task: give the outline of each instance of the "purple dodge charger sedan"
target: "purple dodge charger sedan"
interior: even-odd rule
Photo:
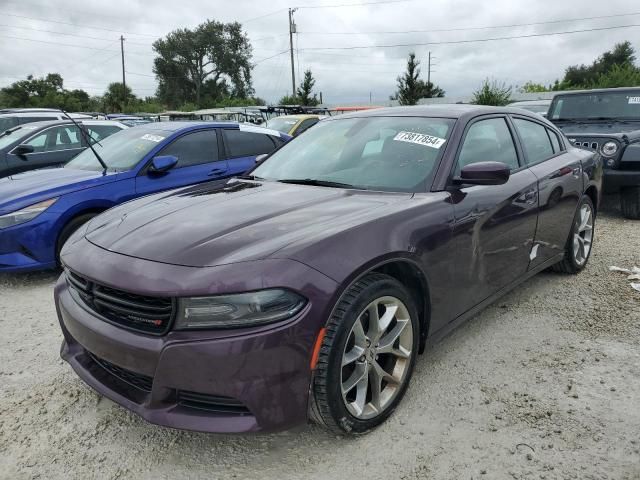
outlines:
[[[70,238],[61,253],[65,270],[55,288],[55,300],[64,338],[61,354],[87,385],[156,425],[208,432],[248,432],[281,430],[311,419],[338,433],[363,433],[390,416],[405,394],[419,352],[488,304],[544,268],[575,274],[585,267],[591,251],[602,173],[599,155],[572,147],[558,129],[540,116],[517,109],[455,105],[371,110],[327,119],[272,154],[251,172],[224,185],[205,184],[147,197],[118,206],[93,219]]]

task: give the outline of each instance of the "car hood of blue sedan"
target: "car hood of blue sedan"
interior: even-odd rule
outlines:
[[[110,173],[62,168],[52,168],[30,171],[0,179],[0,214],[12,212],[33,204],[80,190],[89,188],[116,180],[118,173]]]

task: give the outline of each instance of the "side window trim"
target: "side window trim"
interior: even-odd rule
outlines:
[[[500,118],[504,120],[510,134],[516,152],[519,168],[512,170],[511,174],[519,172],[527,167],[524,161],[523,153],[520,148],[520,145],[516,136],[516,133],[508,115],[506,114],[487,114],[475,117],[467,123],[461,136],[461,139],[457,147],[447,183],[450,185],[454,177],[460,155],[469,130],[475,124],[482,121],[491,119]]]
[[[522,148],[523,160],[525,160],[525,167],[531,167],[542,163],[550,160],[565,153],[566,152],[566,148],[562,140],[560,135],[557,135],[560,143],[561,148],[559,152],[554,152],[552,155],[545,159],[537,162],[531,163],[526,163],[526,154],[523,147],[522,140],[517,129],[514,124],[514,132],[517,137],[519,143]],[[543,127],[548,130],[551,130],[549,126],[535,119],[526,116],[520,115],[515,115],[511,114],[509,115],[511,122],[514,119],[519,119],[532,122]],[[553,151],[553,146],[550,137],[549,140]],[[547,137],[549,134],[547,131]]]
[[[73,127],[73,125],[54,125],[41,130],[19,144],[24,144],[30,142],[35,138],[39,136],[48,132],[56,128],[64,127],[66,128],[70,126]],[[87,148],[86,147],[81,139],[80,146],[71,148],[62,149],[46,150],[31,153],[28,155],[33,155],[47,153],[74,150]],[[14,154],[13,151],[17,146],[8,153],[10,154]],[[79,136],[81,134],[78,132]]]

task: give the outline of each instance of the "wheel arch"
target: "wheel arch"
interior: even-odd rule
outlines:
[[[343,282],[332,304],[332,311],[339,302],[341,298],[351,285],[369,273],[380,273],[385,274],[399,281],[409,292],[416,303],[419,315],[420,336],[419,347],[419,353],[423,353],[424,351],[429,330],[431,313],[431,301],[428,277],[416,260],[412,258],[405,252],[391,254],[372,260],[359,268]],[[328,312],[327,319],[331,317],[331,312]]]
[[[596,214],[598,212],[599,204],[599,192],[595,184],[589,184],[584,193],[584,195],[588,196],[591,200]]]

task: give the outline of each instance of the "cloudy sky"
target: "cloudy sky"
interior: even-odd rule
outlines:
[[[299,34],[295,36],[296,76],[309,67],[317,78],[316,89],[322,91],[325,103],[368,103],[371,95],[373,103],[385,101],[395,90],[397,76],[404,70],[408,52],[415,51],[426,75],[426,58],[429,51],[435,56],[432,80],[446,90],[448,96],[468,96],[486,76],[517,86],[529,80],[546,84],[561,76],[566,65],[589,62],[616,43],[628,39],[640,51],[640,4],[626,0],[493,0],[489,2],[469,0],[312,0],[298,3],[294,16]],[[138,96],[153,95],[156,84],[152,71],[153,55],[151,42],[178,27],[193,27],[207,19],[242,22],[254,48],[254,85],[257,95],[274,102],[291,90],[287,8],[296,6],[295,1],[273,0],[160,0],[146,1],[124,0],[0,0],[0,85],[6,85],[29,74],[40,76],[50,72],[62,73],[67,88],[83,88],[91,94],[102,94],[108,82],[121,81],[120,34],[124,35],[127,82]],[[530,37],[481,42],[472,40],[526,35]],[[541,35],[577,30],[593,31],[556,35]],[[626,28],[607,28],[634,25]]]

